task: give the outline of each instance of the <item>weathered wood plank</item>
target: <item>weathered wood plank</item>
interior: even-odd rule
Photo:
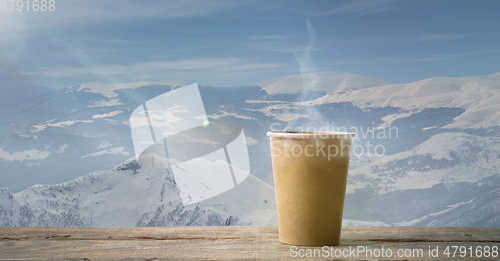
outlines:
[[[0,259],[81,259],[86,258],[91,260],[142,259],[171,259],[175,258],[190,259],[289,259],[301,249],[305,255],[310,250],[324,255],[315,256],[324,260],[326,252],[321,252],[321,248],[313,248],[299,247],[292,252],[289,245],[278,243],[277,227],[170,227],[148,228],[60,228],[26,227],[24,228],[0,228]],[[344,251],[344,255],[350,250],[364,247],[373,250],[391,250],[393,256],[389,258],[380,256],[376,257],[375,253],[368,257],[362,253],[356,253],[360,256],[340,256],[344,259],[386,259],[429,260],[429,250],[439,248],[439,255],[436,259],[445,260],[457,259],[457,255],[448,257],[442,253],[447,247],[454,246],[470,248],[474,250],[478,247],[500,247],[500,228],[440,228],[418,227],[343,227],[341,245],[330,248],[328,258],[335,259],[334,252]],[[423,256],[417,257],[396,257],[398,249],[421,249]],[[468,252],[467,257],[463,260],[471,260]]]

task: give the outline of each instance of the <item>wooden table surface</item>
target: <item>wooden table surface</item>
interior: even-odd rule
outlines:
[[[297,247],[279,243],[277,227],[175,227],[143,228],[66,228],[26,227],[16,228],[0,228],[0,260],[58,259],[75,260],[118,260],[199,259],[298,259],[302,256],[307,259],[342,259],[365,260],[467,260],[476,259],[478,255],[489,255],[490,260],[500,260],[500,228],[445,228],[423,227],[343,227],[340,245],[326,248]],[[447,257],[446,251],[447,247],[449,253]]]

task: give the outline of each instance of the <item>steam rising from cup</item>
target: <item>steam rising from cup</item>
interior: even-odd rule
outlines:
[[[300,57],[295,53],[295,57],[300,67],[300,71],[304,87],[304,90],[315,90],[317,85],[319,82],[319,76],[315,73],[315,69],[312,63],[311,58],[311,51],[313,47],[315,40],[315,34],[314,30],[311,25],[311,24],[308,18],[306,22],[309,35],[310,36],[308,44]]]
[[[297,113],[302,114],[308,114],[307,122],[304,124],[300,124],[302,128],[314,128],[317,130],[322,127],[327,123],[327,119],[320,113],[318,109],[314,107],[312,101],[316,92],[319,91],[320,78],[312,61],[311,51],[312,51],[315,41],[315,32],[308,18],[306,22],[309,38],[308,44],[301,55],[295,54],[295,57],[298,63],[303,83],[303,88],[297,102],[300,107],[297,109]]]

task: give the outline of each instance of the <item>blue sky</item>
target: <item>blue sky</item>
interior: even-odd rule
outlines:
[[[11,12],[9,0],[5,9],[0,8],[0,84],[21,83],[33,83],[58,88],[85,82],[120,83],[140,81],[183,81],[216,86],[238,86],[251,84],[267,79],[301,73],[299,63],[306,49],[310,49],[308,66],[311,71],[328,71],[345,72],[374,77],[397,83],[411,82],[435,76],[454,77],[500,73],[500,1],[235,1],[231,0],[147,1],[114,0],[102,1],[85,1],[55,0],[56,10],[52,12],[17,11],[15,5]],[[308,20],[312,31],[308,31]]]

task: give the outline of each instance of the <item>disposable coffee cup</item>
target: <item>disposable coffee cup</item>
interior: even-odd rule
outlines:
[[[271,141],[271,150],[278,219],[279,241],[286,244],[309,246],[330,246],[339,244],[340,238],[349,164],[354,133],[323,132],[272,131],[267,133]]]

